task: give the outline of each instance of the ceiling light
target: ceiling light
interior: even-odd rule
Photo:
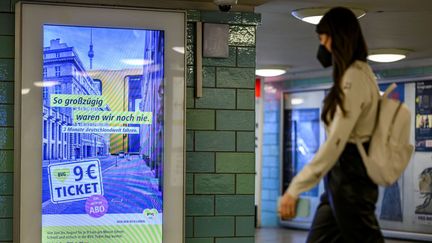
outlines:
[[[315,25],[319,23],[324,14],[332,8],[326,7],[317,7],[313,8],[305,8],[294,10],[290,13],[298,19],[308,23],[313,24]],[[349,9],[355,14],[357,18],[359,18],[363,17],[366,13],[365,11],[361,9],[351,8]]]
[[[375,50],[370,50],[369,52],[368,59],[375,62],[385,63],[394,62],[404,59],[409,51],[408,50],[400,49],[377,49]]]
[[[286,70],[282,69],[256,69],[256,74],[257,76],[268,77],[273,77],[282,75],[286,73]]]

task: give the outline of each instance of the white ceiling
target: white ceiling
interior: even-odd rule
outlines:
[[[265,79],[271,81],[290,79],[300,79],[326,75],[330,72],[322,69],[316,58],[316,52],[319,44],[315,30],[315,26],[297,20],[290,14],[292,10],[309,7],[326,7],[339,6],[352,7],[364,9],[368,12],[360,21],[369,49],[388,48],[401,48],[413,50],[404,61],[391,64],[373,64],[373,69],[408,67],[422,65],[432,65],[432,1],[428,0],[298,0],[272,0],[259,6],[255,10],[262,15],[262,25],[258,27],[257,36],[257,67],[272,65],[289,67],[287,75],[281,77]]]
[[[257,31],[257,67],[262,67],[270,65],[289,67],[286,75],[274,78],[267,78],[266,81],[274,81],[292,79],[299,79],[325,76],[330,74],[330,70],[324,70],[316,59],[316,52],[319,45],[314,25],[308,24],[295,19],[291,14],[292,10],[309,7],[324,7],[343,6],[363,9],[368,13],[360,21],[369,49],[388,48],[396,48],[411,49],[412,51],[405,60],[389,64],[381,64],[371,63],[375,70],[393,68],[432,65],[432,0],[238,0],[238,5],[233,7],[233,11],[248,11],[255,8],[255,12],[262,13],[262,22]],[[190,3],[187,5],[205,9],[218,10],[211,0],[166,0],[177,2]]]

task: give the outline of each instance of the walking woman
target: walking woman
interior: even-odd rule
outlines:
[[[314,157],[294,178],[286,191],[280,200],[279,211],[280,216],[285,219],[294,217],[298,195],[312,188],[324,177],[325,191],[321,197],[309,234],[307,242],[312,243],[330,243],[334,242],[377,243],[384,242],[375,214],[375,206],[378,196],[378,188],[367,175],[365,167],[355,144],[356,139],[360,140],[367,151],[375,120],[378,105],[379,93],[375,77],[370,67],[366,62],[367,54],[367,47],[357,18],[348,8],[336,7],[326,13],[316,28],[320,43],[318,54],[318,59],[324,67],[333,66],[333,84],[330,91],[324,100],[321,118],[325,125],[328,139],[323,143]]]

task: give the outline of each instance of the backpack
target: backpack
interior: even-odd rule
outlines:
[[[384,94],[380,97],[375,125],[374,127],[367,155],[363,146],[359,140],[355,142],[365,165],[367,173],[374,183],[381,186],[389,186],[396,182],[407,166],[411,158],[414,146],[409,142],[411,129],[410,125],[411,121],[411,113],[407,105],[399,101],[387,97],[389,93],[396,88],[396,84],[394,83],[386,89]]]

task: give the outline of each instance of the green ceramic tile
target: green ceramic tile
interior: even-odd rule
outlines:
[[[185,221],[185,225],[186,237],[193,237],[193,217],[186,217]]]
[[[201,17],[201,12],[197,10],[188,10],[187,13],[187,21],[190,22],[196,22],[200,21]]]
[[[201,21],[204,22],[212,23],[231,24],[241,24],[242,22],[242,16],[241,12],[237,12],[229,11],[231,12],[211,11],[202,11],[201,14]]]
[[[236,194],[254,194],[255,192],[255,174],[237,174],[236,177]]]
[[[240,67],[255,67],[256,65],[256,52],[255,47],[238,47],[237,50],[237,66]]]
[[[220,89],[208,88],[204,88],[203,91],[203,96],[197,99],[196,100],[196,108],[219,109],[235,109],[236,103],[236,91],[232,89]]]
[[[255,108],[255,90],[249,89],[238,89],[237,92],[237,109],[245,109],[254,110]]]
[[[202,87],[215,87],[215,83],[216,69],[214,66],[207,66],[209,67],[204,66],[202,69]],[[196,79],[195,75],[195,70],[193,66],[188,66],[187,69],[187,86],[190,87],[194,87],[195,85]]]
[[[14,166],[13,162],[14,160],[14,151],[12,150],[0,150],[0,172],[13,172]]]
[[[255,234],[255,218],[252,216],[238,216],[240,217],[236,217],[236,236],[246,236],[253,237]]]
[[[219,110],[216,114],[216,130],[221,130],[254,131],[255,129],[255,111],[240,111],[236,110],[232,111],[228,110]]]
[[[10,2],[9,0],[0,0],[0,12],[9,12],[11,11],[11,7]]]
[[[194,109],[196,110],[188,109],[186,115],[186,121],[187,129],[198,130],[214,130],[215,126],[215,111],[213,110],[200,110]]]
[[[261,15],[260,13],[248,12],[242,12],[242,23],[246,25],[257,25],[261,24]]]
[[[14,79],[14,59],[10,58],[6,58],[8,59],[0,59],[0,81],[13,81]]]
[[[195,150],[198,151],[235,151],[235,132],[215,131],[195,131]]]
[[[14,148],[13,139],[13,128],[0,127],[0,149],[12,149]]]
[[[255,239],[252,237],[239,237],[235,238],[216,238],[215,243],[255,243]]]
[[[189,172],[214,172],[215,170],[215,156],[213,152],[187,152],[186,157],[186,171]]]
[[[0,195],[12,195],[13,193],[13,173],[0,173]]]
[[[255,208],[254,195],[216,195],[216,215],[249,215],[253,216],[255,212]]]
[[[186,243],[214,243],[214,238],[186,238]]]
[[[191,65],[187,66],[187,68],[186,73],[187,71],[186,79],[187,87],[194,87],[195,85],[195,71],[194,66],[189,66]]]
[[[0,196],[0,218],[14,217],[13,216],[13,197],[11,196]]]
[[[0,36],[0,58],[14,58],[14,36]]]
[[[255,153],[243,153],[235,152],[237,153],[217,152],[216,155],[216,172],[219,173],[255,173]]]
[[[231,68],[221,67],[217,69],[217,87],[226,88],[246,88],[255,89],[255,68]]]
[[[235,189],[235,178],[233,174],[195,174],[195,193],[198,194],[233,194]]]
[[[14,102],[14,87],[13,82],[0,82],[0,104],[13,104]]]
[[[192,131],[187,131],[186,134],[186,143],[187,151],[193,151],[194,149],[194,132]]]
[[[195,45],[189,44],[187,46],[186,58],[187,60],[187,65],[195,65]]]
[[[242,152],[254,152],[255,150],[255,142],[256,144],[255,136],[255,132],[237,132],[237,151]]]
[[[192,44],[193,46],[196,42],[196,23],[188,23],[187,26],[187,44]]]
[[[187,173],[186,176],[186,193],[189,194],[193,194],[194,192],[194,177],[192,173]]]
[[[9,241],[12,242],[13,234],[13,219],[11,218],[9,219],[0,219],[0,241],[7,242],[5,241]]]
[[[186,215],[189,216],[209,216],[214,215],[214,196],[191,195],[187,195],[186,198]]]
[[[215,237],[234,236],[234,217],[196,217],[194,226],[195,232],[195,236],[200,237]]]
[[[0,35],[14,35],[15,33],[15,15],[12,13],[0,13]],[[6,0],[0,0],[3,2]],[[1,5],[0,3],[0,9],[2,6]]]
[[[233,25],[234,26],[230,26],[229,45],[236,46],[255,46],[256,40],[256,28],[255,26],[251,26]]]
[[[216,68],[214,67],[203,67],[203,87],[215,87],[216,73]]]
[[[14,124],[14,109],[13,105],[0,105],[0,126],[13,126]]]

